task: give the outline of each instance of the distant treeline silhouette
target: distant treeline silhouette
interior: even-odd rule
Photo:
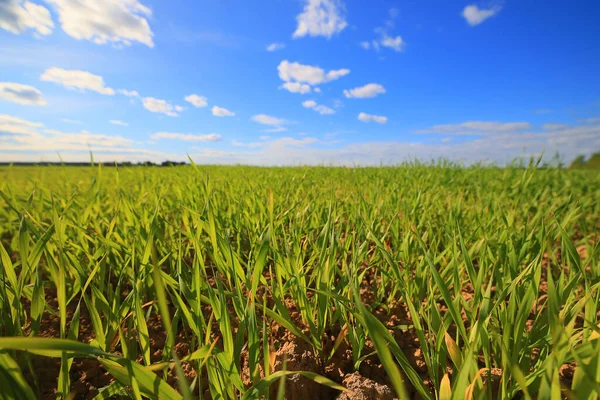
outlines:
[[[100,163],[92,161],[84,162],[48,162],[44,161],[34,162],[0,162],[0,166],[60,166],[83,167],[92,166],[100,164],[106,167],[116,166],[117,167],[136,167],[140,166],[151,167],[170,167],[175,166],[188,165],[188,163],[183,161],[179,162],[166,160],[161,163],[155,163],[151,161],[139,162],[102,162]],[[568,166],[569,169],[600,169],[600,152],[595,152],[587,158],[583,155],[577,156]],[[552,168],[564,168],[566,166],[557,152],[550,161],[541,162],[541,156],[535,163],[535,158],[530,158],[529,164],[541,169]],[[524,158],[519,158],[509,165],[514,168],[526,168],[528,165]],[[459,164],[442,162],[443,163],[438,165],[456,166],[460,166]],[[433,159],[430,165],[437,165]],[[428,165],[421,163],[417,161],[418,165]]]
[[[38,162],[0,162],[0,166],[11,166],[9,165],[18,166],[79,166],[77,167],[93,166],[99,164],[108,167],[114,166],[121,167],[147,166],[166,167],[184,165],[186,165],[186,162],[167,161],[160,163],[155,163],[148,161],[136,163],[130,162],[108,162],[104,163],[84,162],[49,162],[42,161]]]
[[[584,155],[580,155],[573,160],[569,166],[569,168],[584,169],[600,169],[600,151],[593,154],[586,160]]]

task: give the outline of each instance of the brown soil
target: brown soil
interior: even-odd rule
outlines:
[[[343,381],[343,385],[349,390],[341,394],[337,398],[337,400],[394,400],[394,395],[392,390],[388,386],[379,384],[362,376],[358,373],[349,374]]]
[[[312,347],[274,322],[269,330],[273,356],[271,363],[272,371],[282,370],[285,363],[286,370],[315,372],[347,387],[349,391],[342,393],[319,384],[298,374],[288,376],[285,385],[285,398],[293,400],[307,399],[316,400],[334,399],[349,400],[372,399],[394,399],[394,394],[384,368],[375,354],[361,362],[358,372],[354,370],[351,348],[345,339],[328,362],[318,359]],[[390,331],[412,365],[427,385],[434,389],[428,378],[421,345],[413,328],[411,316],[406,305],[402,299],[393,300],[381,297],[376,292],[382,277],[373,275],[372,268],[366,274],[361,287],[360,295],[365,304],[377,305],[379,301],[388,305],[374,306],[373,313]],[[74,360],[70,373],[72,387],[77,399],[90,399],[98,394],[98,390],[114,380],[95,359],[79,359]],[[60,360],[46,357],[30,356],[35,377],[24,368],[26,379],[37,384],[40,399],[56,399],[56,388],[59,374]],[[162,361],[166,337],[160,317],[153,311],[147,323],[150,337],[151,362]],[[38,336],[43,337],[59,337],[59,317],[44,311]],[[85,302],[81,301],[80,331],[77,340],[86,343],[94,338],[90,317]],[[538,301],[533,306],[532,317],[544,306],[547,288],[545,277],[552,261],[548,255],[544,261],[544,268]],[[181,328],[177,335],[175,350],[181,358],[196,349],[189,349],[189,333]],[[343,327],[334,326],[327,331],[323,341],[324,353],[329,355],[338,337],[343,333]],[[285,305],[296,326],[308,334],[308,330],[302,321],[299,311],[293,301],[286,299]],[[248,369],[247,350],[242,355],[242,380],[247,386],[251,385],[251,375]],[[567,386],[572,378],[575,364],[562,366],[560,373],[561,378]],[[474,298],[474,288],[468,282],[459,292],[467,304]],[[51,309],[58,310],[55,292],[46,290],[46,302]],[[198,375],[194,366],[184,363],[184,370],[189,381]],[[67,320],[71,321],[77,302],[77,298],[68,305]],[[168,383],[177,388],[174,371],[169,371],[167,377]],[[584,260],[587,256],[585,245],[576,248]],[[363,355],[373,351],[372,343],[368,339]],[[218,324],[214,321],[212,338],[217,340]],[[410,384],[406,381],[411,397],[419,398]],[[202,374],[202,388],[207,389],[206,374]],[[446,305],[441,302],[438,306],[442,315],[446,310]],[[271,395],[275,395],[279,385],[275,383],[271,388]],[[125,330],[125,334],[135,340],[135,332]],[[203,311],[207,320],[211,310],[206,306]],[[210,400],[210,395],[206,389],[201,397]],[[112,352],[121,353],[120,345],[113,348]],[[237,321],[232,318],[233,330],[237,330]],[[527,329],[531,329],[533,322],[531,317],[527,324]],[[498,377],[502,374],[496,370],[492,377]],[[267,294],[267,303],[273,303]],[[259,374],[263,376],[262,365]],[[195,395],[199,396],[197,388]]]

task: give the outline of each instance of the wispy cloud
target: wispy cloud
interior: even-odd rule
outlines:
[[[177,140],[189,142],[217,142],[222,140],[222,136],[218,134],[213,133],[209,134],[197,134],[181,133],[163,132],[159,132],[151,135],[151,140],[159,140],[164,139]]]
[[[1,99],[23,105],[30,105],[45,106],[47,103],[40,90],[32,86],[11,82],[0,82],[0,99]]]
[[[478,25],[482,23],[489,18],[497,14],[502,8],[500,5],[497,5],[487,9],[479,8],[476,4],[465,6],[462,12],[462,15],[469,25],[474,26]]]

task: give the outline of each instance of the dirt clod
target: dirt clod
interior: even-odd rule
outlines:
[[[394,398],[393,392],[388,386],[377,383],[369,379],[364,377],[358,373],[352,373],[345,378],[343,382],[344,386],[349,390],[341,394],[337,398],[337,400],[393,400]]]

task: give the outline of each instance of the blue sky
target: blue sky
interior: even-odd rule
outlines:
[[[600,149],[600,3],[594,1],[510,1],[350,1],[332,0],[247,1],[51,0],[0,0],[0,161],[87,161],[91,149],[96,159],[106,161],[185,160],[188,154],[198,163],[301,164],[376,164],[443,157],[464,162],[483,161],[505,163],[517,157],[560,151],[565,160]]]

